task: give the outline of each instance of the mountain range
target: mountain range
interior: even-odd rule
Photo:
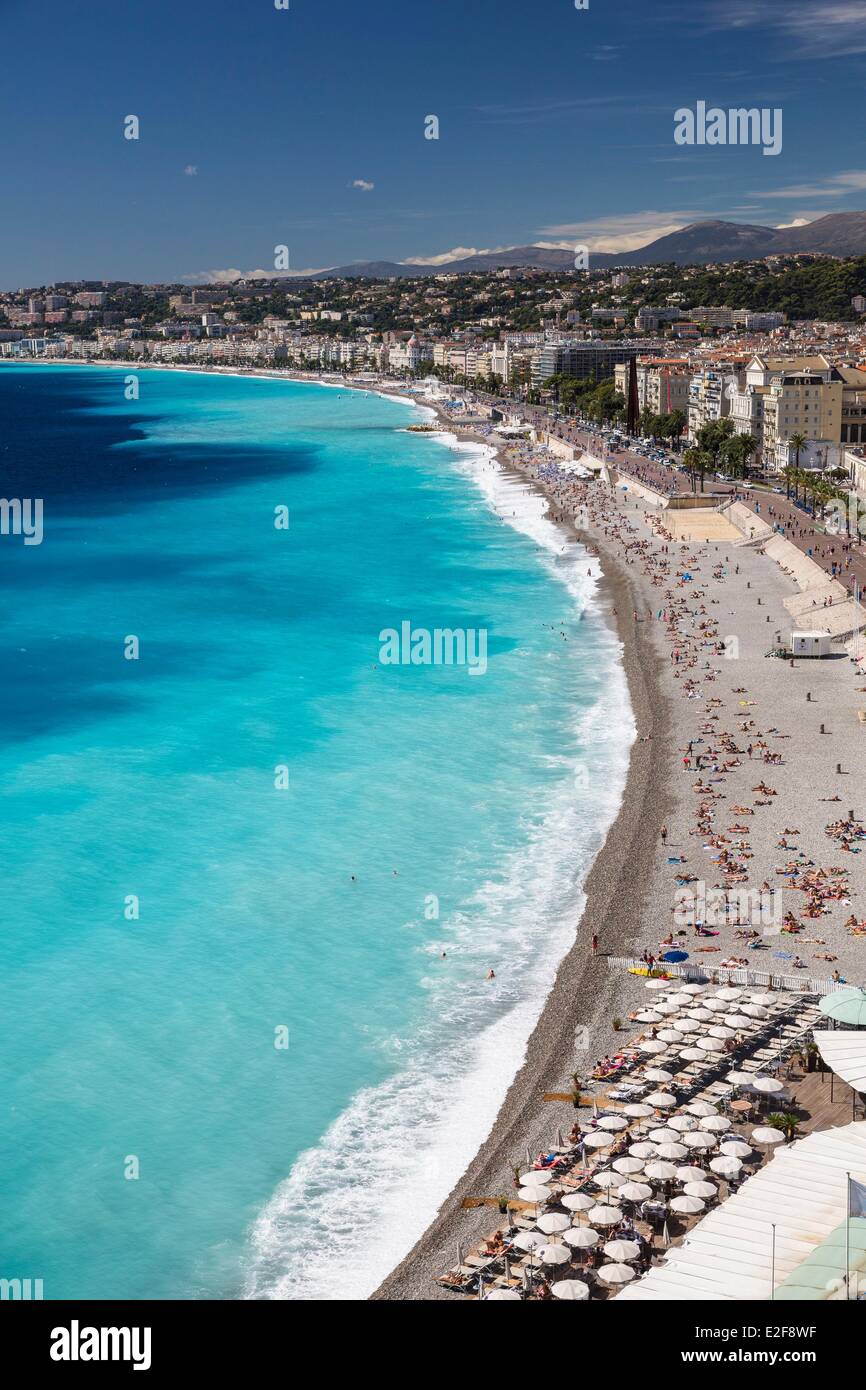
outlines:
[[[838,257],[866,255],[866,211],[832,213],[801,226],[778,228],[716,220],[695,222],[630,252],[590,253],[590,269],[666,264],[686,265],[727,263],[740,260],[757,260],[773,254],[814,253]],[[473,255],[436,265],[374,261],[352,263],[319,272],[313,279],[344,278],[416,278],[440,274],[482,272],[508,267],[529,267],[558,271],[574,269],[574,251],[529,245]]]

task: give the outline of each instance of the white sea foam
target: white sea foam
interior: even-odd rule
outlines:
[[[469,966],[461,988],[433,968],[425,983],[430,995],[427,1021],[415,1037],[393,1040],[394,1073],[387,1081],[358,1093],[316,1146],[302,1154],[253,1224],[245,1296],[270,1299],[349,1299],[366,1297],[410,1249],[489,1132],[508,1086],[524,1059],[527,1040],[539,1016],[584,905],[582,881],[619,807],[635,730],[616,636],[600,624],[596,636],[607,677],[602,698],[579,714],[575,724],[575,783],[561,783],[541,818],[531,824],[526,845],[512,853],[501,877],[480,887],[474,898],[441,927],[450,956]],[[547,501],[504,473],[488,445],[468,445],[445,432],[439,437],[458,453],[457,466],[477,484],[490,506],[512,526],[537,542],[553,575],[566,584],[581,612],[592,601],[597,581],[587,575],[587,553],[546,518]],[[493,985],[482,978],[491,959],[502,966]]]

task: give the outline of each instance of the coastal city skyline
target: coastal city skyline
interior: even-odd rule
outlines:
[[[646,5],[629,0],[614,13],[599,3],[578,11],[570,0],[548,0],[529,17],[523,0],[486,0],[468,10],[444,4],[416,13],[393,0],[379,0],[359,28],[357,5],[341,0],[326,9],[298,0],[282,11],[266,0],[241,10],[227,0],[178,8],[160,0],[89,4],[59,46],[43,44],[43,25],[60,27],[67,9],[59,0],[38,9],[8,2],[0,10],[6,52],[38,53],[38,80],[47,100],[29,101],[34,76],[27,65],[10,65],[0,103],[7,121],[27,105],[28,118],[0,155],[7,187],[17,193],[17,211],[3,230],[2,287],[94,278],[193,283],[272,267],[274,245],[288,246],[290,274],[368,259],[439,262],[461,253],[528,244],[567,246],[577,239],[596,251],[628,250],[689,222],[714,218],[782,227],[862,205],[866,176],[858,145],[859,95],[866,70],[866,19],[861,4],[824,0],[806,7],[784,0],[766,5]],[[785,137],[775,158],[763,158],[761,148],[683,146],[674,142],[674,112],[702,103],[709,108],[781,111]],[[139,120],[137,139],[124,138],[128,115]],[[96,71],[100,81],[82,86],[81,74]]]

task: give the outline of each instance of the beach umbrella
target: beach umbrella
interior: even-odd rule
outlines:
[[[652,1190],[651,1186],[645,1183],[629,1182],[619,1189],[617,1194],[619,1198],[633,1202],[644,1201],[652,1196]]]
[[[598,1243],[600,1236],[597,1231],[589,1227],[573,1227],[563,1234],[563,1241],[569,1246],[576,1249],[587,1249],[592,1248]]]
[[[731,1156],[720,1156],[712,1159],[709,1165],[714,1172],[726,1177],[735,1177],[741,1172],[742,1164],[739,1159]]]
[[[598,1127],[610,1131],[620,1131],[629,1127],[627,1120],[617,1115],[604,1115],[598,1122]]]
[[[669,1118],[667,1122],[668,1127],[676,1131],[683,1132],[699,1128],[698,1120],[694,1116],[687,1114],[678,1114]]]
[[[594,1198],[584,1193],[572,1193],[562,1197],[562,1205],[572,1211],[586,1211],[592,1208],[596,1204]]]
[[[670,981],[665,979],[655,978],[650,978],[644,982],[644,987],[650,991],[670,989]]]
[[[644,1160],[655,1157],[657,1152],[656,1144],[649,1142],[639,1142],[629,1146],[629,1154],[638,1159]]]
[[[538,1204],[543,1204],[551,1198],[552,1194],[546,1189],[538,1185],[530,1187],[520,1187],[518,1190],[518,1196],[521,1200]]]
[[[774,1095],[780,1093],[786,1089],[782,1082],[772,1077],[754,1076],[748,1084],[750,1089],[762,1094]]]
[[[569,1217],[560,1213],[549,1213],[541,1216],[536,1223],[539,1230],[544,1233],[550,1235],[562,1232],[570,1228],[571,1224]]]
[[[627,1265],[616,1263],[601,1267],[596,1274],[603,1282],[611,1284],[624,1284],[635,1278],[635,1272]]]
[[[623,1239],[606,1242],[603,1248],[604,1254],[611,1260],[617,1262],[626,1262],[637,1258],[641,1252],[639,1242]]]
[[[694,1046],[685,1049],[679,1054],[680,1058],[689,1061],[706,1061],[706,1053],[698,1047]]]
[[[731,1128],[732,1123],[728,1118],[718,1115],[713,1115],[705,1118],[702,1123],[703,1130],[707,1132],[720,1133],[724,1132]]]
[[[654,1146],[664,1143],[674,1143],[679,1141],[679,1132],[668,1127],[664,1127],[651,1130],[649,1136]]]
[[[517,1248],[528,1253],[535,1252],[544,1246],[547,1242],[545,1236],[535,1231],[521,1232],[513,1239],[512,1244]]]
[[[661,1161],[654,1161],[647,1164],[645,1171],[647,1176],[656,1180],[664,1181],[675,1178],[676,1174],[676,1169],[671,1162]]]
[[[654,1115],[653,1107],[641,1102],[626,1104],[623,1109],[623,1113],[632,1118],[644,1118]]]
[[[661,1022],[663,1015],[654,1010],[650,1009],[639,1012],[635,1015],[635,1020],[642,1023],[656,1023]]]
[[[705,1209],[706,1203],[700,1198],[693,1196],[680,1196],[672,1199],[670,1205],[671,1209],[681,1214],[695,1214]]]
[[[784,1141],[784,1133],[780,1130],[770,1127],[758,1127],[753,1130],[751,1136],[751,1142],[763,1146],[773,1146]]]
[[[662,1243],[665,1248],[669,1248],[671,1244],[667,1220],[665,1220],[662,1235]]]
[[[662,958],[665,962],[672,963],[678,963],[688,959],[688,952],[680,950],[670,950],[663,953]]]
[[[596,1186],[605,1189],[613,1189],[623,1186],[627,1180],[624,1176],[614,1171],[606,1170],[594,1174],[591,1180]]]
[[[519,1181],[521,1186],[526,1187],[544,1186],[552,1180],[555,1174],[550,1170],[535,1170],[533,1169],[521,1175]]]
[[[769,1010],[762,1006],[755,1004],[747,1003],[740,1006],[739,1012],[754,1019],[760,1019],[765,1018],[769,1015]]]
[[[613,1169],[620,1173],[627,1175],[638,1173],[643,1169],[643,1161],[637,1157],[623,1157],[614,1161],[612,1165]]]
[[[734,1029],[720,1025],[714,1025],[708,1029],[708,1036],[724,1040],[734,1038],[736,1034]]]
[[[545,1264],[560,1265],[571,1261],[571,1253],[568,1247],[560,1244],[547,1244],[538,1249],[537,1254],[538,1259]]]
[[[727,1001],[737,1000],[743,995],[744,991],[740,988],[736,988],[728,986],[718,989],[715,994],[715,998]]]
[[[686,1108],[689,1114],[702,1118],[712,1116],[718,1114],[718,1107],[710,1102],[699,1100],[690,1103]]]
[[[773,1006],[778,1000],[777,996],[773,994],[764,992],[765,993],[758,992],[749,995],[749,1001],[754,1004],[768,1008]]]
[[[670,1093],[662,1091],[652,1091],[646,1098],[646,1102],[656,1108],[662,1109],[676,1107],[677,1102],[675,1097]]]
[[[715,1013],[727,1011],[728,1006],[725,1000],[715,997],[702,1000],[702,1007],[712,1011]]]
[[[676,1030],[681,1034],[688,1034],[696,1032],[700,1030],[701,1024],[695,1017],[684,1017],[676,1019]],[[708,1013],[707,1017],[711,1018],[714,1016]]]
[[[699,995],[703,993],[707,987],[707,986],[695,983],[691,983],[682,987],[681,993],[691,996]]]
[[[740,1158],[747,1158],[752,1152],[751,1146],[739,1140],[735,1139],[721,1143],[719,1150],[720,1154],[731,1157]]]
[[[726,1075],[726,1080],[736,1086],[741,1086],[749,1084],[753,1078],[753,1074],[748,1072],[733,1070]]]
[[[680,1006],[668,1001],[661,1001],[654,1006],[656,1011],[667,1016],[678,1013]]]
[[[684,1186],[684,1192],[687,1196],[705,1199],[710,1199],[716,1196],[718,1192],[716,1185],[705,1180],[699,1180],[686,1183]]]
[[[658,1040],[670,1044],[684,1042],[684,1035],[680,1032],[673,1028],[666,1028],[658,1032],[657,1036]]]
[[[677,1160],[685,1157],[688,1151],[684,1143],[677,1142],[659,1143],[658,1150],[658,1155],[660,1159],[667,1161]],[[649,1167],[645,1170],[649,1173]]]
[[[504,1288],[495,1288],[488,1294],[484,1296],[484,1301],[521,1301],[520,1294],[515,1290]]]
[[[589,1287],[585,1282],[575,1279],[568,1279],[555,1282],[551,1284],[551,1291],[556,1298],[565,1301],[587,1301],[589,1297]]]
[[[623,1218],[623,1213],[620,1208],[609,1205],[600,1204],[590,1210],[589,1219],[593,1226],[618,1224]]]
[[[666,1002],[680,1007],[692,1004],[691,998],[685,991],[680,990],[669,995]]]
[[[710,1053],[718,1053],[724,1051],[724,1044],[719,1038],[707,1036],[698,1040],[697,1045],[702,1051]]]
[[[588,1148],[594,1149],[607,1147],[613,1144],[615,1135],[602,1129],[583,1134],[581,1142]]]
[[[701,1004],[701,1006],[688,1011],[686,1016],[689,1022],[706,1022],[710,1021],[715,1017],[715,1013]]]
[[[726,1023],[732,1027],[738,1029],[747,1028],[751,1026],[752,1020],[748,1017],[738,1012],[725,1015]]]
[[[676,1168],[676,1180],[683,1183],[705,1179],[707,1175],[704,1169],[693,1165],[684,1165]]]
[[[647,1039],[639,1042],[638,1045],[639,1050],[650,1055],[656,1055],[666,1051],[666,1045],[662,1042],[652,1039]]]
[[[673,1074],[661,1068],[656,1067],[652,1067],[646,1069],[643,1073],[643,1078],[648,1081],[659,1083],[670,1082],[673,1078]]]
[[[717,1141],[716,1136],[701,1130],[683,1134],[683,1142],[689,1149],[710,1150],[715,1148]]]

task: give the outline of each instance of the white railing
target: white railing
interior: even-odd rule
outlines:
[[[832,980],[817,980],[804,975],[784,975],[771,971],[761,971],[746,967],[729,967],[700,964],[670,963],[655,961],[653,971],[663,971],[665,975],[698,982],[705,981],[721,984],[736,984],[796,992],[802,994],[825,995],[851,986]],[[617,957],[607,957],[608,969],[626,970],[646,968],[646,963],[639,958]]]

